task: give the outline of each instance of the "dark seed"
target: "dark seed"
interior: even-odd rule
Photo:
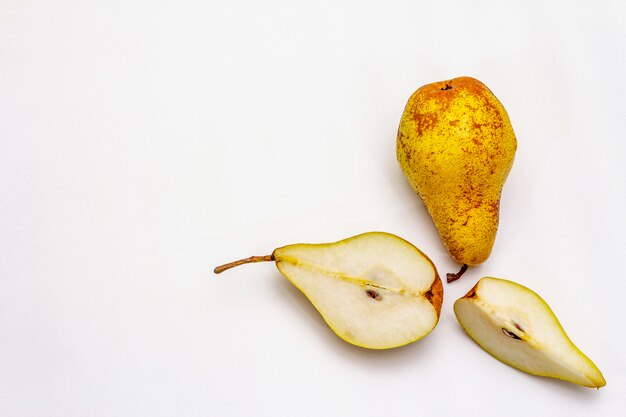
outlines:
[[[365,291],[366,293],[369,297],[378,301],[382,300],[382,296],[376,291],[371,289],[369,289]]]
[[[512,338],[516,340],[522,340],[519,336],[512,332],[504,328],[501,328],[502,332],[507,336]]]

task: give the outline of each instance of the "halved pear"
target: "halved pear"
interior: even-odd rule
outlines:
[[[439,319],[443,295],[443,287],[435,266],[427,256],[410,243],[394,235],[381,232],[370,232],[336,242],[325,244],[294,244],[275,249],[271,255],[251,257],[215,268],[215,274],[244,263],[275,260],[278,270],[299,289],[312,303],[332,330],[340,337],[351,344],[372,349],[386,349],[402,346],[420,339],[432,331]]]
[[[575,346],[566,334],[558,320],[546,302],[533,291],[519,284],[503,279],[484,277],[466,295],[455,302],[454,311],[459,323],[474,341],[495,358],[517,369],[536,375],[560,379],[588,387],[599,388],[607,384],[597,366]]]

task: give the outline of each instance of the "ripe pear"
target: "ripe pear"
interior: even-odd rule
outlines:
[[[397,137],[397,159],[410,184],[423,201],[431,216],[445,247],[457,262],[467,265],[476,265],[485,261],[491,253],[498,226],[501,191],[512,166],[517,145],[516,138],[505,108],[489,89],[478,80],[468,77],[463,77],[426,85],[415,91],[409,99],[401,119]]]
[[[372,349],[388,349],[408,344],[422,338],[432,331],[439,319],[443,295],[443,287],[435,266],[427,256],[410,243],[394,235],[380,232],[370,232],[332,243],[324,244],[294,244],[275,249],[271,255],[255,256],[237,261],[215,268],[214,273],[220,273],[232,267],[251,262],[274,261],[279,271],[308,298],[329,326],[340,338],[354,345]]]
[[[508,280],[486,277],[481,279],[466,295],[455,302],[454,311],[459,322],[463,328],[474,341],[495,358],[517,369],[536,375],[560,379],[584,386],[598,388],[606,385],[605,379],[596,365],[575,346],[566,334],[558,320],[546,302],[533,291],[521,285]]]

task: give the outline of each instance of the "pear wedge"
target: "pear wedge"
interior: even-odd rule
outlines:
[[[432,331],[439,319],[443,295],[443,287],[435,266],[427,256],[410,243],[394,235],[381,232],[370,232],[336,242],[325,244],[294,244],[275,249],[271,255],[251,257],[215,268],[215,273],[246,263],[266,261],[274,261],[280,272],[308,298],[332,330],[341,338],[351,344],[370,349],[387,349],[405,345],[420,339]]]
[[[503,279],[484,277],[466,295],[455,302],[453,311],[462,327],[474,341],[495,358],[517,369],[536,375],[560,379],[588,387],[600,388],[606,384],[605,380],[596,365],[575,346],[566,334],[558,320],[546,302],[533,291],[519,284]]]

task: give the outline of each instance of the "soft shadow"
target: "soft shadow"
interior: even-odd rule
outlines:
[[[413,189],[398,166],[394,171],[394,175],[390,178],[389,183],[398,195],[397,200],[401,202],[411,202],[410,206],[402,205],[403,209],[391,215],[406,214],[411,223],[403,225],[405,230],[414,233],[418,233],[418,235],[423,242],[441,242],[439,235],[428,210],[422,200]],[[443,244],[439,244],[443,249]]]
[[[390,187],[402,194],[400,197],[404,199],[405,195],[407,199],[414,198],[419,198],[414,191],[406,177],[399,166],[398,167],[397,162],[393,161],[385,171],[387,173],[388,183]]]

